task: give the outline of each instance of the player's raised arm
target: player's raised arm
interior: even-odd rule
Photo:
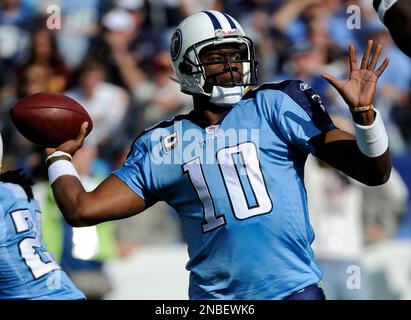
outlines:
[[[334,167],[344,172],[355,179],[368,185],[377,185],[385,183],[389,178],[391,170],[391,162],[388,147],[388,137],[380,113],[374,108],[373,103],[377,80],[388,65],[387,57],[377,70],[377,65],[382,46],[379,44],[371,56],[373,42],[369,40],[360,66],[358,66],[354,45],[349,47],[350,72],[348,81],[344,83],[329,74],[322,75],[340,94],[348,105],[353,117],[356,137],[344,131],[337,129],[329,131],[322,135],[313,138],[310,142],[314,147],[319,158]]]
[[[91,192],[86,192],[81,183],[74,167],[71,163],[69,155],[73,155],[82,145],[87,134],[87,123],[83,123],[79,134],[76,139],[67,141],[55,149],[49,148],[44,151],[47,157],[53,156],[47,160],[49,178],[55,199],[65,219],[70,225],[78,227],[92,225],[110,220],[115,220],[125,218],[136,214],[142,211],[146,208],[146,203],[117,177],[112,175],[103,181],[96,189]]]

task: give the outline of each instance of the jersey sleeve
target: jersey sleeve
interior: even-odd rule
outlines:
[[[12,203],[13,203],[13,197],[7,189],[5,188],[0,184],[0,244],[2,244],[6,241],[7,237],[7,235],[6,214],[8,213]]]
[[[267,116],[271,122],[271,125],[276,127],[276,128],[287,142],[297,146],[304,152],[315,154],[315,151],[309,140],[318,135],[336,128],[324,107],[321,98],[307,83],[301,81],[291,80],[279,83],[274,85],[273,90],[267,90],[266,96],[264,100]]]
[[[139,140],[136,140],[133,145],[131,150],[128,155],[126,160],[121,168],[111,173],[120,179],[132,190],[145,201],[147,206],[152,206],[159,200],[155,195],[155,188],[152,182],[152,166],[150,160],[150,154],[142,145]]]
[[[5,242],[7,234],[7,231],[5,217],[5,212],[2,206],[0,204],[0,245],[1,245]]]

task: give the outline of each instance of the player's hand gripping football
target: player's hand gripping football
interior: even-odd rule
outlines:
[[[371,105],[373,102],[375,94],[377,81],[388,65],[389,59],[385,58],[379,69],[375,70],[383,46],[379,44],[376,48],[370,60],[370,58],[373,45],[373,41],[369,40],[363,56],[360,68],[358,66],[354,45],[349,45],[349,58],[350,72],[348,81],[344,83],[338,80],[333,76],[323,72],[322,77],[328,81],[340,94],[351,109]]]
[[[88,123],[89,122],[83,122],[78,135],[75,139],[71,140],[69,140],[65,142],[56,148],[46,148],[44,151],[46,157],[52,154],[56,151],[62,151],[68,153],[73,156],[77,150],[81,148],[88,133],[87,131]]]

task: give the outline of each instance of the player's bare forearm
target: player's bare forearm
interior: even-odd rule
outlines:
[[[350,70],[348,79],[345,83],[328,74],[322,75],[340,94],[347,104],[351,112],[355,126],[357,138],[347,132],[337,129],[327,132],[322,135],[315,137],[310,141],[314,147],[319,158],[335,168],[342,171],[351,177],[365,184],[373,186],[385,183],[389,178],[391,171],[391,162],[388,147],[388,139],[380,114],[378,117],[373,105],[378,79],[387,67],[389,61],[386,57],[378,69],[377,65],[382,48],[379,44],[373,51],[373,41],[369,40],[360,64],[358,64],[354,46],[349,45],[349,64]]]
[[[70,225],[78,227],[83,226],[94,225],[106,221],[125,218],[136,214],[144,210],[146,206],[145,201],[141,198],[122,181],[114,175],[110,176],[101,183],[96,189],[91,192],[86,192],[80,181],[76,176],[75,168],[70,163],[67,168],[62,162],[59,170],[59,163],[56,163],[57,167],[49,168],[49,175],[54,176],[51,181],[51,185],[54,197],[65,219]],[[55,149],[51,148],[45,149],[45,155],[51,158],[46,162],[50,166],[61,160],[69,161],[71,157],[82,146],[87,133],[87,122],[82,124],[81,129],[76,139],[67,141]],[[62,155],[56,153],[56,152],[64,153]]]
[[[366,126],[370,125],[374,122],[375,118],[375,114],[374,110],[367,110],[369,111],[359,112],[353,113],[352,116],[354,122],[360,125],[364,125]]]
[[[61,176],[52,184],[53,194],[56,201],[66,221],[71,225],[77,227],[93,225],[103,222],[113,220],[123,219],[142,212],[145,208],[145,202],[130,189],[119,179],[112,175],[102,182],[96,189],[91,192],[86,192],[78,179],[72,176]]]
[[[372,186],[381,185],[388,181],[392,169],[390,154],[388,149],[381,155],[377,157],[369,157],[363,154],[358,147],[354,136],[342,130],[336,129],[315,137],[309,141],[315,148],[317,157],[331,166],[343,172],[354,179],[367,185]]]
[[[79,205],[80,203],[80,196],[86,192],[79,180],[75,177],[71,176],[62,176],[53,183],[51,187],[52,187],[54,198],[57,204],[65,219],[70,225],[74,226],[78,226],[81,217],[80,212],[82,211]]]

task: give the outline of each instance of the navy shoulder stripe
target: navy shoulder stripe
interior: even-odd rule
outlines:
[[[313,121],[317,128],[322,129],[329,128],[332,123],[332,121],[328,114],[325,110],[320,96],[306,83],[300,80],[287,80],[277,83],[265,83],[253,89],[246,94],[243,99],[255,98],[258,92],[264,90],[276,90],[281,91],[290,97],[296,104],[302,108]]]
[[[136,140],[147,133],[153,131],[154,129],[161,128],[166,128],[175,124],[175,122],[179,121],[183,119],[187,118],[188,114],[181,114],[183,115],[178,115],[171,118],[169,118],[165,119],[154,125],[144,130],[139,134],[135,140]]]
[[[249,91],[244,95],[243,99],[255,98],[256,94],[260,91],[269,89],[273,90],[277,90],[284,91],[284,89],[288,86],[291,81],[297,81],[295,80],[284,80],[286,81],[268,83],[264,83],[254,88]]]
[[[158,128],[166,128],[171,126],[175,124],[175,122],[187,118],[188,114],[181,114],[183,115],[178,115],[171,118],[169,118],[165,119],[154,125],[148,128],[143,130],[133,141],[131,144],[131,147],[129,153],[128,153],[126,158],[127,158],[131,155],[132,149],[137,140],[144,135]]]

